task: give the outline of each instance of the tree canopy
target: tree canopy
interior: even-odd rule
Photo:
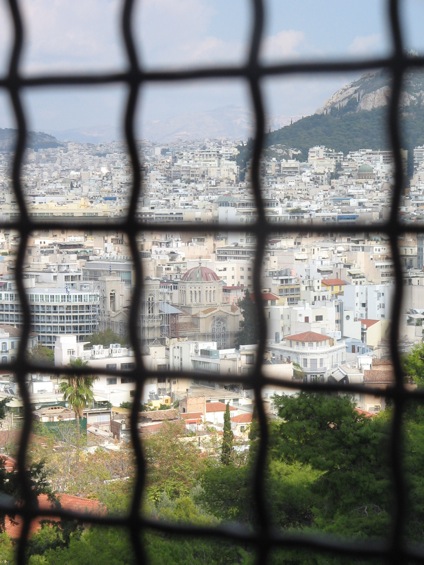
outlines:
[[[421,387],[424,385],[424,343],[415,345],[410,352],[403,357],[403,369],[407,378],[411,379],[414,383]]]
[[[110,329],[106,329],[106,330],[93,334],[88,341],[91,347],[94,345],[103,345],[105,348],[114,343],[118,343],[125,346],[129,340],[127,338],[119,335]]]
[[[31,350],[29,354],[29,359],[36,363],[40,363],[52,366],[54,366],[54,351],[47,347],[39,344]]]
[[[237,336],[237,346],[246,345],[257,344],[258,340],[258,332],[256,320],[256,309],[254,303],[248,290],[246,289],[244,297],[238,301],[238,305],[241,311],[242,319],[240,323],[240,329]]]
[[[233,443],[234,435],[232,431],[231,426],[230,408],[229,403],[227,403],[224,418],[223,437],[221,449],[221,462],[225,465],[230,465],[231,461],[233,449]]]
[[[266,508],[273,528],[282,533],[328,534],[346,537],[352,542],[359,539],[387,539],[391,523],[393,485],[391,481],[389,450],[391,410],[370,417],[357,409],[349,395],[304,392],[291,395],[276,395],[273,399],[278,416],[269,421],[269,448],[263,476]],[[213,457],[199,451],[197,441],[186,433],[183,425],[168,423],[158,433],[143,440],[146,469],[146,492],[139,511],[149,518],[171,522],[214,526],[226,522],[239,522],[252,529],[257,522],[255,480],[258,437],[252,433],[250,456],[243,459],[222,460],[222,444],[218,440]],[[30,563],[86,563],[96,561],[120,564],[133,562],[130,540],[125,532],[111,528],[95,526],[73,533],[65,539],[64,534],[47,531],[41,532],[32,544]],[[99,498],[111,513],[122,515],[130,510],[132,494],[134,470],[130,449],[125,460],[121,452],[114,458],[104,450],[85,455],[80,460],[82,472],[78,474],[63,468],[62,474],[72,474],[72,491]],[[169,532],[149,531],[143,533],[143,544],[153,564],[177,563],[253,563],[256,556],[248,544],[201,538],[185,538]],[[424,530],[424,489],[422,485],[422,465],[424,461],[424,412],[417,398],[415,410],[408,410],[403,417],[404,442],[403,453],[405,476],[408,488],[406,536],[408,540],[420,541]],[[340,563],[340,555],[324,555],[300,547],[277,550],[270,558],[269,563],[309,563],[319,565]]]

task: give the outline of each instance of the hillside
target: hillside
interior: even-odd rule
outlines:
[[[302,152],[302,157],[306,157],[309,148],[316,145],[323,145],[344,153],[362,148],[379,149],[387,149],[390,145],[386,121],[390,92],[387,75],[381,71],[367,74],[337,91],[316,114],[304,118],[290,125],[267,134],[265,146],[280,145],[298,149]],[[424,144],[424,73],[412,73],[405,78],[401,107],[402,127],[402,145],[406,148]]]
[[[27,147],[35,150],[42,149],[59,147],[62,144],[54,137],[45,133],[39,132],[28,132],[27,141]],[[13,151],[17,134],[17,130],[8,128],[0,129],[0,152],[8,152]]]

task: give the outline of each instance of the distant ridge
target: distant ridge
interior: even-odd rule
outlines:
[[[26,147],[34,150],[58,147],[62,145],[56,138],[48,134],[40,132],[28,132]],[[16,141],[17,133],[18,133],[16,129],[6,128],[0,128],[0,152],[10,152],[14,150]]]

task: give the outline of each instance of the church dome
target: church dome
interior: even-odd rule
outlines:
[[[207,267],[201,266],[200,265],[190,269],[182,276],[181,281],[188,282],[211,282],[220,280],[217,274],[212,270]]]

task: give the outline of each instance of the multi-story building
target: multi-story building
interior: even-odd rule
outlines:
[[[31,330],[38,335],[38,340],[41,345],[53,348],[57,337],[66,334],[75,334],[79,341],[85,341],[98,330],[99,298],[99,293],[90,288],[89,284],[77,282],[73,284],[73,289],[65,285],[46,287],[40,287],[36,285],[34,279],[29,279],[27,286],[27,295],[31,312]],[[0,286],[0,324],[7,324],[18,328],[23,326],[23,319],[22,308],[16,286],[14,282],[3,280]]]
[[[343,340],[338,341],[326,335],[310,331],[288,336],[279,344],[275,344],[269,345],[269,350],[273,356],[275,356],[276,361],[296,363],[304,376],[304,380],[310,382],[320,380],[325,381],[332,369],[346,362],[346,346]]]
[[[19,344],[21,332],[18,328],[6,325],[2,325],[0,328],[0,350],[1,358],[0,360],[2,364],[9,363],[15,361]],[[34,334],[30,333],[28,340],[28,349],[29,351],[37,345],[37,338]]]

